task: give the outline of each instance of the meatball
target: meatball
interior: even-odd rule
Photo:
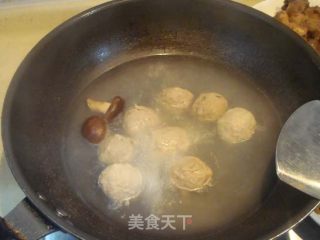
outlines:
[[[136,104],[136,106],[130,109],[125,113],[123,126],[125,130],[129,135],[133,136],[142,133],[155,127],[159,125],[160,124],[160,120],[156,112],[150,108],[149,108],[142,106],[137,106]]]
[[[111,136],[106,138],[99,146],[99,157],[100,161],[101,161],[108,164],[113,163],[122,163],[129,162],[133,159],[134,153],[134,143],[130,138],[117,134]]]
[[[193,94],[189,91],[185,89],[177,87],[171,87],[173,88],[169,88],[163,89],[157,97],[156,101],[157,100],[163,108],[171,113],[178,114],[185,112],[191,105],[194,98]]]
[[[136,198],[142,192],[143,186],[143,180],[142,175],[139,169],[127,163],[123,164],[115,164],[111,165],[102,171],[99,178],[98,182],[104,193],[111,199],[115,202],[119,204],[127,203],[131,199]]]
[[[255,131],[256,127],[256,121],[254,115],[249,111],[243,108],[234,108],[227,111],[223,116],[223,117],[218,120],[217,128],[220,138],[229,143],[238,143],[246,141],[250,139],[253,135]]]
[[[206,165],[203,161],[196,157],[192,156],[186,156],[176,162],[171,169],[170,175],[172,184],[178,188],[183,190],[192,191],[200,191],[206,187],[211,185],[213,172],[210,167]]]
[[[214,122],[223,115],[226,111],[228,107],[228,103],[226,99],[221,95],[217,93],[212,92],[210,93],[203,93],[197,98],[193,104],[192,109],[193,114],[198,117],[201,121],[210,122]]]
[[[160,151],[162,153],[168,154],[172,153],[181,152],[185,152],[190,146],[190,141],[189,137],[187,133],[184,129],[177,127],[162,127],[164,128],[157,129],[152,132],[152,136],[154,147],[155,149]]]

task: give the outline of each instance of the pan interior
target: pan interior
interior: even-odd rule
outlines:
[[[199,57],[176,55],[157,55],[134,60],[120,65],[106,72],[88,86],[74,101],[67,124],[63,154],[65,169],[71,185],[85,203],[99,216],[119,223],[127,228],[129,216],[140,214],[145,217],[154,214],[160,217],[164,215],[192,215],[192,224],[187,227],[187,233],[193,233],[217,230],[229,225],[233,225],[242,221],[259,209],[276,183],[274,164],[275,145],[281,124],[278,114],[269,98],[254,83],[249,76],[242,72],[217,61],[203,59]],[[97,146],[89,144],[81,137],[80,131],[83,121],[92,114],[86,105],[86,98],[109,101],[114,96],[119,95],[125,99],[127,108],[136,104],[154,108],[153,98],[162,88],[177,86],[188,89],[196,96],[204,92],[216,92],[225,96],[229,102],[229,108],[236,107],[243,107],[249,110],[255,115],[258,125],[256,133],[250,141],[234,145],[223,143],[215,134],[215,123],[204,127],[197,121],[191,118],[176,124],[187,128],[192,126],[204,129],[206,133],[212,133],[212,137],[191,149],[187,154],[197,156],[203,160],[212,168],[214,177],[214,185],[207,191],[202,193],[184,192],[156,183],[138,198],[132,201],[129,206],[114,210],[110,202],[100,189],[97,183],[99,174],[106,166],[98,160]],[[120,131],[122,115],[110,126],[109,131],[114,132]],[[178,223],[177,231],[182,232],[182,224]]]

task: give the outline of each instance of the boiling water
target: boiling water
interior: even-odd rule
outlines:
[[[154,214],[161,218],[162,215],[192,215],[192,224],[187,226],[187,232],[201,232],[209,230],[216,230],[243,220],[258,209],[266,198],[275,183],[274,154],[276,140],[279,132],[280,124],[277,113],[269,100],[246,75],[222,64],[194,57],[180,56],[154,56],[132,61],[121,65],[105,73],[84,90],[75,102],[69,127],[67,132],[65,149],[66,159],[66,169],[70,177],[70,181],[75,190],[83,200],[100,216],[120,223],[127,228],[129,216],[140,214],[145,217]],[[116,95],[122,96],[126,101],[127,108],[136,104],[156,108],[154,98],[161,89],[177,86],[190,90],[197,97],[200,93],[213,91],[224,95],[229,102],[229,107],[243,107],[249,110],[255,115],[258,125],[257,131],[251,140],[240,144],[232,145],[222,142],[216,134],[216,124],[204,124],[187,115],[181,119],[177,119],[168,115],[159,115],[170,125],[178,125],[185,128],[192,137],[194,144],[186,154],[196,156],[206,162],[213,170],[213,186],[202,193],[180,191],[169,185],[168,177],[154,159],[150,159],[149,163],[142,153],[136,161],[143,173],[147,183],[144,192],[127,206],[114,210],[112,204],[100,189],[97,183],[99,174],[106,166],[98,160],[97,147],[86,142],[80,135],[81,124],[91,113],[88,109],[85,102],[86,98],[109,101]],[[122,133],[121,125],[122,116],[120,115],[115,122],[111,124],[109,131]],[[182,231],[182,225],[177,218],[176,232]]]

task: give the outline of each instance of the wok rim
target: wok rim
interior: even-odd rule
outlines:
[[[17,69],[11,81],[7,90],[3,105],[2,116],[2,135],[4,154],[5,158],[12,173],[19,186],[29,200],[35,205],[37,209],[60,228],[80,239],[94,240],[98,240],[97,238],[90,235],[80,229],[69,224],[62,218],[57,216],[55,212],[46,205],[38,196],[38,195],[27,182],[16,161],[11,146],[11,138],[8,126],[12,100],[15,94],[15,90],[21,80],[19,76],[23,71],[29,61],[33,56],[38,54],[41,46],[54,39],[61,32],[71,27],[77,22],[97,12],[104,11],[115,6],[125,4],[129,2],[138,2],[144,0],[110,0],[112,1],[95,6],[76,15],[67,20],[56,27],[46,35],[34,46],[23,60]],[[297,47],[301,47],[308,55],[320,71],[320,59],[318,55],[312,47],[293,31],[279,22],[275,19],[253,8],[235,2],[222,0],[211,0],[223,6],[232,8],[234,11],[238,11],[250,15],[259,20],[270,25],[274,28],[286,35],[294,41]],[[280,236],[304,220],[320,203],[320,201],[310,197],[310,202],[306,208],[302,209],[298,221],[292,224],[288,223],[284,223],[285,226],[280,227],[278,231],[260,237],[266,237],[266,239],[272,239]]]

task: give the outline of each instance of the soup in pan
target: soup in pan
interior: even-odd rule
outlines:
[[[273,186],[276,178],[274,168],[274,150],[281,123],[272,103],[261,90],[257,88],[246,74],[218,62],[189,56],[168,56],[147,57],[126,63],[112,69],[101,76],[88,86],[76,100],[66,138],[65,152],[71,181],[81,197],[102,217],[110,218],[127,226],[133,216],[139,216],[144,219],[151,215],[157,217],[161,224],[161,218],[168,215],[174,217],[188,216],[193,221],[188,220],[188,230],[194,232],[218,229],[225,224],[239,221],[254,212]],[[104,137],[96,144],[91,143],[81,131],[85,120],[92,115],[103,116],[110,108],[110,103],[115,96],[120,96],[126,104],[111,121],[106,121],[106,129]],[[176,231],[183,232],[183,225],[176,224]],[[74,163],[78,161],[83,162],[82,167]]]

